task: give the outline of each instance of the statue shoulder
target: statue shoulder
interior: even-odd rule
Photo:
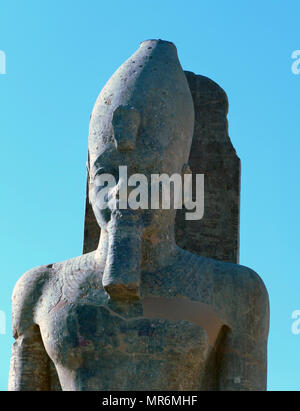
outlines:
[[[263,315],[268,316],[269,308],[269,296],[265,285],[261,277],[255,271],[248,267],[239,264],[219,261],[215,259],[194,255],[190,260],[193,267],[193,278],[190,282],[194,284],[192,291],[195,298],[199,295],[202,295],[202,290],[204,287],[204,294],[208,302],[213,301],[216,309],[223,312],[226,317],[232,317],[232,313],[238,312],[243,313],[255,310]]]
[[[12,296],[13,331],[14,336],[17,336],[32,328],[36,324],[35,319],[38,309],[38,305],[45,290],[52,286],[55,294],[56,287],[60,291],[60,282],[65,282],[70,285],[77,277],[95,269],[94,252],[93,252],[52,264],[39,266],[29,270],[22,275],[15,285]],[[57,293],[57,299],[61,298]]]
[[[247,298],[247,300],[251,299],[255,299],[256,304],[260,303],[264,305],[269,302],[269,298],[268,293],[265,285],[262,279],[259,274],[252,269],[248,267],[242,265],[236,264],[231,264],[236,267],[231,273],[231,277],[235,286],[239,292]]]
[[[238,283],[239,290],[243,291],[243,295],[245,296],[246,302],[255,312],[259,313],[261,317],[269,318],[269,297],[267,289],[264,282],[258,273],[248,267],[240,265],[237,265],[237,269]]]
[[[268,321],[269,315],[269,296],[265,285],[260,275],[250,268],[239,264],[219,262],[216,265],[216,269],[214,277],[215,291],[219,296],[219,301],[221,305],[226,300],[235,318],[238,313],[240,318],[259,316],[262,321]]]
[[[53,264],[48,265],[44,265],[33,268],[24,273],[17,282],[12,293],[12,306],[13,328],[13,334],[15,338],[24,333],[28,329],[35,325],[34,320],[34,315],[35,307],[42,294],[44,287],[50,278]]]
[[[235,263],[223,262],[219,260],[198,256],[197,270],[200,277],[206,274],[214,284],[214,288],[218,290],[230,290],[246,296],[255,295],[253,294],[260,295],[262,300],[268,300],[268,294],[264,283],[261,277],[255,271],[248,267]]]

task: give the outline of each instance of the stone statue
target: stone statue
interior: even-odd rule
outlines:
[[[194,106],[189,86],[178,59],[176,49],[172,43],[160,40],[150,40],[142,43],[140,47],[114,74],[99,95],[91,116],[89,142],[89,198],[96,218],[102,232],[97,250],[69,260],[32,269],[23,275],[16,285],[13,294],[13,326],[15,342],[12,351],[9,390],[260,390],[266,390],[266,370],[269,311],[267,291],[260,277],[249,268],[200,256],[179,248],[175,242],[174,228],[176,209],[122,209],[119,205],[124,199],[117,195],[124,187],[124,180],[119,175],[119,166],[127,166],[128,175],[139,173],[149,178],[154,174],[180,174],[186,172],[194,126]],[[104,174],[115,176],[116,186],[103,193],[105,187],[98,183]],[[109,201],[109,208],[103,208],[103,202],[113,198],[117,201]],[[128,186],[129,195],[133,188]]]

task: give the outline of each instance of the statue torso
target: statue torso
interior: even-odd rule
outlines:
[[[36,316],[46,351],[56,367],[61,385],[63,390],[200,390],[203,385],[205,370],[223,323],[209,307],[210,294],[206,283],[208,279],[203,271],[203,282],[195,285],[193,259],[180,263],[173,267],[165,267],[161,272],[151,273],[144,273],[141,290],[142,298],[140,302],[132,303],[113,303],[101,287],[101,270],[95,266],[93,253],[85,255],[54,266],[52,279],[44,290],[42,299],[37,307]],[[195,296],[195,289],[203,290],[202,295]],[[201,320],[201,311],[208,313]],[[185,265],[185,272],[181,271]]]

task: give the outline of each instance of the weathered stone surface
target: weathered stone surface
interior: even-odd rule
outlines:
[[[32,269],[23,275],[16,285],[13,294],[13,326],[15,341],[11,362],[9,390],[201,390],[264,390],[266,386],[266,363],[269,311],[267,291],[260,277],[249,268],[197,255],[178,247],[175,242],[175,224],[176,210],[121,210],[111,202],[108,209],[102,210],[103,200],[99,194],[103,188],[97,183],[100,173],[114,173],[118,165],[128,165],[129,173],[138,172],[147,175],[154,173],[180,173],[188,161],[194,126],[194,114],[192,97],[173,44],[159,40],[142,42],[140,48],[111,78],[100,94],[91,117],[89,145],[89,197],[98,223],[101,227],[101,237],[97,250],[66,261]],[[106,195],[111,196],[116,187],[111,187]],[[124,183],[117,177],[118,188]]]
[[[182,248],[206,257],[218,259],[222,261],[239,263],[239,218],[240,196],[240,161],[237,155],[228,135],[228,126],[227,122],[228,104],[226,93],[214,82],[206,77],[189,72],[185,72],[193,98],[195,113],[195,124],[192,145],[188,162],[192,173],[205,174],[205,214],[201,220],[189,221],[185,219],[185,210],[178,210],[175,223],[176,243]],[[95,250],[98,246],[101,230],[94,216],[89,200],[87,190],[85,214],[83,253],[87,253]],[[192,190],[195,192],[195,183]]]
[[[178,210],[176,218],[176,241],[179,246],[189,251],[194,252],[206,257],[215,258],[222,261],[239,263],[239,218],[240,196],[240,161],[237,155],[228,135],[228,126],[227,122],[228,104],[226,93],[214,82],[208,78],[200,75],[196,75],[190,72],[186,72],[187,77],[193,98],[195,110],[195,123],[194,134],[189,159],[190,168],[193,174],[204,174],[205,178],[204,217],[197,221],[189,221],[184,219],[184,210]]]

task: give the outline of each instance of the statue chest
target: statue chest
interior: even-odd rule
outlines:
[[[88,389],[115,390],[158,389],[196,389],[208,355],[209,347],[207,332],[198,325],[187,321],[172,321],[163,319],[139,317],[127,319],[112,311],[106,305],[78,304],[66,305],[50,313],[50,317],[41,326],[42,337],[48,354],[58,369],[70,371],[76,376],[75,380],[81,385],[78,389],[83,389],[84,384]]]

